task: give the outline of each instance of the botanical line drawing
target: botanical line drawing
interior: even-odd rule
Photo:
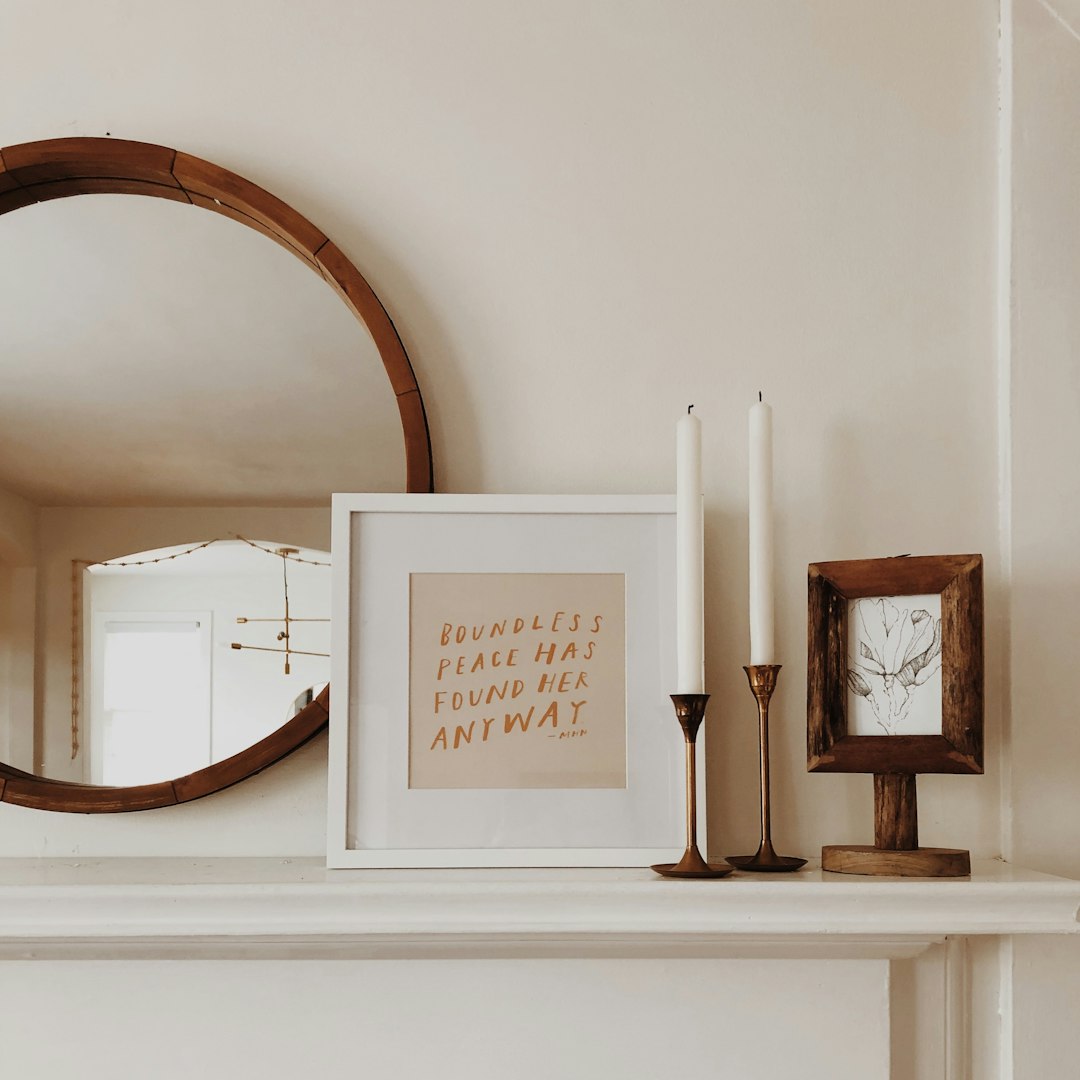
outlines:
[[[932,616],[925,608],[900,609],[887,598],[865,598],[852,603],[849,613],[849,631],[851,643],[847,680],[849,691],[868,701],[877,723],[887,735],[899,735],[919,695],[920,690],[941,667],[941,618]]]

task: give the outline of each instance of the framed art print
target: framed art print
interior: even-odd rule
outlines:
[[[983,752],[983,651],[982,556],[949,554],[810,564],[808,584],[808,770],[816,771],[890,773],[981,773]]]
[[[333,501],[334,574],[329,865],[338,867],[643,865],[668,854],[683,843],[683,747],[671,731],[669,690],[674,684],[674,500],[668,497],[385,495],[339,495]]]

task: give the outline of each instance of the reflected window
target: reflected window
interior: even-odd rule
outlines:
[[[211,763],[211,613],[180,612],[123,613],[97,612],[92,684],[95,707],[91,761],[93,783],[113,786],[144,783],[175,777],[203,768]]]

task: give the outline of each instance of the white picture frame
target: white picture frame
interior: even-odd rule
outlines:
[[[331,868],[640,866],[673,859],[685,848],[685,761],[683,740],[669,696],[675,685],[675,501],[673,496],[525,496],[405,494],[338,494],[333,497],[333,591],[327,863]],[[413,574],[625,575],[625,784],[621,787],[410,788],[410,589]],[[704,739],[699,739],[699,839],[704,843]]]

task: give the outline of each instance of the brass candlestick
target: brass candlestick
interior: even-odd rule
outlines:
[[[761,840],[757,852],[751,856],[728,856],[727,861],[740,870],[760,872],[792,872],[805,865],[806,859],[778,855],[772,845],[771,828],[768,723],[769,703],[776,686],[780,665],[751,665],[744,668],[752,692],[758,704],[760,746]]]
[[[703,719],[709,694],[679,694],[671,696],[685,740],[687,801],[687,843],[685,851],[678,863],[653,865],[651,869],[662,876],[681,878],[715,879],[725,877],[733,871],[730,865],[709,865],[702,856],[697,845],[696,762],[696,737]]]

